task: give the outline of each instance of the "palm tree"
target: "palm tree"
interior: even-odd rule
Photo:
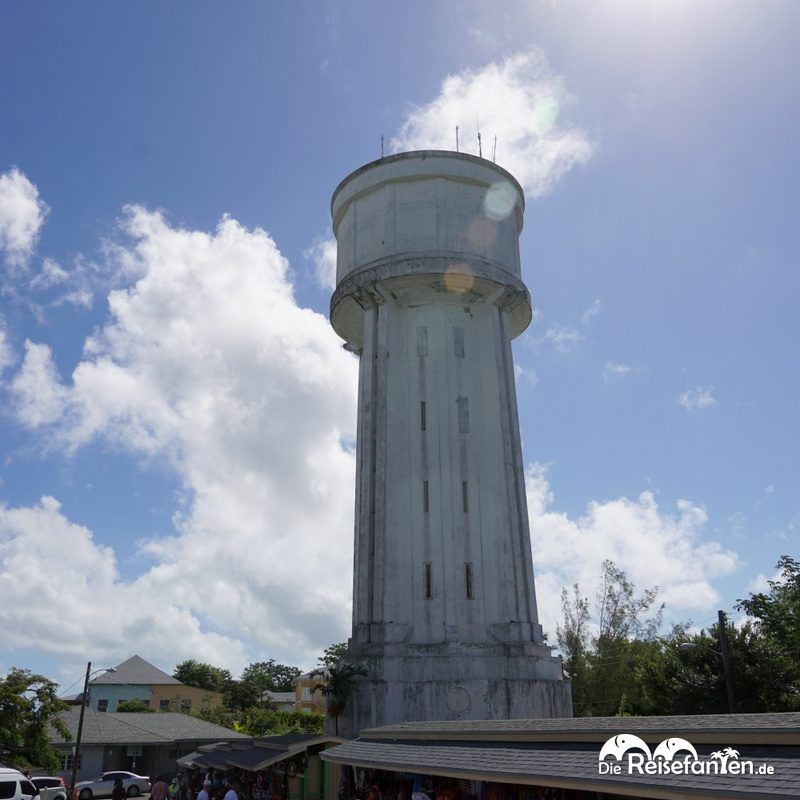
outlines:
[[[366,666],[342,661],[324,668],[317,669],[310,673],[311,677],[323,677],[326,681],[315,684],[311,689],[312,693],[319,690],[326,698],[327,713],[334,718],[335,728],[335,735],[339,735],[339,717],[343,712],[352,693],[356,678],[368,675]]]

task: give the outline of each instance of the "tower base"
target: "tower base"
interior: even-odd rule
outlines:
[[[533,643],[495,644],[457,643],[451,642],[433,645],[395,644],[356,644],[351,640],[347,660],[367,665],[368,677],[359,679],[338,724],[339,736],[356,737],[361,730],[402,722],[434,720],[520,719],[572,717],[571,685],[563,679],[560,659],[552,657],[550,647]]]

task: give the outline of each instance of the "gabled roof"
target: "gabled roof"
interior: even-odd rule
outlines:
[[[161,685],[165,684],[180,685],[180,681],[146,661],[137,655],[135,655],[117,666],[114,672],[107,672],[99,676],[90,682],[92,685],[113,684],[142,685]]]
[[[165,712],[109,713],[99,712],[86,708],[82,736],[82,745],[143,744],[169,744],[182,741],[195,743],[206,742],[242,741],[249,742],[252,738],[187,714]],[[71,743],[75,741],[80,713],[80,707],[73,707],[60,715],[72,735]],[[50,741],[56,745],[69,744],[55,730],[50,730]]]

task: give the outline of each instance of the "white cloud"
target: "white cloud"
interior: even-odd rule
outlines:
[[[635,499],[621,498],[604,502],[592,501],[582,516],[574,518],[553,509],[554,498],[544,465],[532,464],[525,472],[538,602],[542,624],[554,643],[557,623],[561,618],[560,591],[577,581],[593,604],[603,560],[607,558],[623,569],[639,590],[659,586],[658,602],[664,601],[675,618],[713,609],[720,598],[712,583],[712,579],[732,573],[739,564],[738,554],[714,541],[702,541],[708,515],[701,506],[686,500],[678,501],[674,513],[660,509],[652,492],[644,491]]]
[[[538,382],[538,375],[534,370],[524,367],[518,364],[514,365],[515,376],[518,383],[524,383],[533,388]]]
[[[5,260],[9,267],[16,270],[26,267],[34,251],[41,227],[49,210],[46,204],[40,199],[37,187],[21,172],[15,167],[8,172],[0,175],[0,251],[5,252]]]
[[[682,393],[678,399],[678,403],[685,409],[690,411],[700,409],[708,408],[716,405],[716,400],[713,396],[713,387],[704,387],[698,386]]]
[[[604,379],[607,380],[614,377],[623,377],[630,373],[632,369],[629,365],[615,363],[613,362],[609,362],[605,365],[604,372]]]
[[[602,305],[600,300],[596,299],[590,307],[585,310],[581,317],[582,324],[589,324],[599,313]]]
[[[569,351],[573,346],[582,341],[584,337],[577,330],[564,326],[555,326],[548,329],[544,335],[543,340],[550,343],[559,352],[564,353]]]
[[[88,529],[70,522],[61,511],[59,503],[53,497],[43,497],[32,507],[10,508],[0,503],[0,627],[3,631],[3,645],[10,649],[30,647],[33,641],[42,650],[68,658],[79,658],[88,651],[99,661],[113,663],[135,651],[166,666],[201,653],[213,653],[216,663],[236,668],[245,660],[241,642],[213,631],[202,631],[200,617],[174,601],[169,585],[154,571],[128,583],[120,578],[113,550],[97,543]]]
[[[576,165],[586,163],[592,155],[593,146],[585,132],[562,120],[562,111],[568,100],[561,78],[553,74],[542,51],[513,54],[501,62],[493,62],[478,70],[465,70],[444,79],[437,97],[429,103],[411,109],[391,145],[395,151],[419,149],[455,149],[455,127],[460,129],[460,151],[477,153],[476,114],[480,122],[484,157],[491,158],[495,135],[497,139],[497,163],[510,171],[519,181],[529,195],[536,197],[550,191],[558,179]]]
[[[766,486],[764,491],[765,495],[769,495],[774,493],[775,491],[775,487],[771,484],[770,484]]]
[[[109,293],[110,319],[85,345],[85,354],[67,382],[60,381],[47,346],[28,342],[24,363],[12,384],[18,418],[69,452],[98,440],[173,467],[192,499],[176,519],[176,535],[144,542],[140,551],[155,563],[136,583],[160,590],[175,610],[199,622],[198,637],[223,629],[238,642],[232,653],[291,659],[306,657],[348,634],[355,455],[345,443],[354,439],[357,359],[345,352],[323,316],[297,305],[288,276],[288,265],[266,231],[245,229],[233,219],[223,218],[214,234],[172,228],[160,214],[130,206],[123,220],[123,238],[107,251],[137,279],[129,288]],[[97,596],[78,585],[69,633],[42,647],[70,647],[80,654],[98,629],[90,624]],[[58,525],[50,534],[51,552],[38,567],[43,576],[59,569]],[[223,660],[213,641],[194,651],[210,661]],[[14,602],[18,615],[26,616],[24,605]]]
[[[304,253],[305,257],[311,260],[314,265],[316,282],[322,288],[333,290],[336,286],[337,250],[337,244],[335,238],[330,234],[325,237],[317,239]]]
[[[11,345],[8,340],[8,335],[5,329],[2,318],[0,318],[0,374],[14,363],[14,354]]]

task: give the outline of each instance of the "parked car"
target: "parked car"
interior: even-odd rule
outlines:
[[[0,768],[0,800],[28,800],[37,794],[38,790],[22,773],[15,769],[9,768]]]
[[[31,782],[39,792],[43,789],[58,790],[49,792],[49,800],[67,800],[67,790],[63,778],[50,776],[35,776],[31,778]]]
[[[117,778],[121,778],[128,797],[135,797],[141,794],[150,792],[151,787],[149,777],[137,775],[130,772],[114,771],[104,773],[98,778],[92,781],[83,781],[76,784],[76,789],[79,800],[92,800],[96,798],[111,797],[114,784]]]

